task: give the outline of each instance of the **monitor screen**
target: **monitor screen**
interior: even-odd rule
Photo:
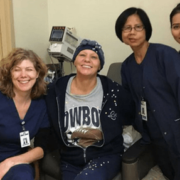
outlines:
[[[50,41],[60,41],[61,42],[62,41],[65,29],[65,27],[53,27],[51,33],[50,37]]]
[[[56,38],[60,39],[61,38],[62,39],[63,34],[63,30],[59,29],[61,30],[53,30],[51,37],[54,38],[55,38],[58,39]]]

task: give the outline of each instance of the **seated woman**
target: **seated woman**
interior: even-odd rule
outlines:
[[[33,166],[30,164],[34,161],[42,158],[44,154],[44,150],[46,146],[46,138],[48,134],[49,128],[49,123],[47,114],[46,109],[46,103],[42,97],[46,91],[46,83],[43,81],[47,71],[46,65],[43,62],[33,51],[17,48],[12,51],[8,56],[0,61],[0,109],[0,179],[5,180],[33,180],[35,175]],[[35,137],[34,148],[30,150],[30,140]]]
[[[122,120],[129,120],[133,111],[133,105],[131,97],[121,86],[107,78],[106,76],[98,75],[98,72],[103,68],[104,62],[104,53],[100,46],[97,42],[84,39],[74,52],[73,61],[78,73],[59,78],[55,83],[54,83],[49,86],[46,101],[47,101],[49,117],[52,122],[60,147],[62,178],[64,180],[90,180],[94,179],[103,180],[110,180],[120,171],[121,165],[121,158],[124,148],[123,149],[122,126]]]
[[[171,31],[173,36],[176,42],[177,41],[180,45],[180,2],[172,11],[170,14],[170,15]]]

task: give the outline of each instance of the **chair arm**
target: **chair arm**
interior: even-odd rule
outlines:
[[[123,179],[130,180],[131,180],[133,175],[134,179],[133,177],[134,180],[142,179],[156,163],[154,156],[153,158],[152,148],[151,144],[143,145],[141,143],[141,139],[140,139],[130,147],[127,150],[123,155],[122,158],[122,169]]]
[[[60,163],[60,158],[59,151],[57,150],[52,151],[54,152],[48,152],[41,161],[40,165],[41,169],[41,173],[52,177],[56,179],[61,180],[61,176]]]
[[[35,180],[39,180],[40,175],[39,168],[39,160],[37,160],[31,163],[34,167],[35,171]],[[29,148],[28,146],[28,151],[30,151],[34,148],[30,146]]]
[[[133,163],[137,161],[140,156],[144,153],[149,150],[150,152],[151,150],[151,144],[147,144],[145,145],[141,144],[141,139],[138,140],[138,141],[133,144],[133,145],[129,147],[125,153],[123,155],[122,161],[126,163]]]

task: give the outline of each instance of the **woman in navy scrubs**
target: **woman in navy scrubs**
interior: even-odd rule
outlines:
[[[131,7],[122,12],[117,19],[115,27],[116,35],[120,40],[131,48],[133,52],[122,64],[122,83],[125,88],[131,92],[136,105],[136,117],[134,123],[136,129],[142,134],[142,143],[146,144],[152,142],[155,155],[163,174],[171,180],[180,180],[180,64],[179,55],[175,49],[161,44],[149,43],[152,31],[151,23],[145,11],[139,8]]]
[[[5,180],[34,180],[34,169],[31,163],[43,157],[46,144],[46,138],[48,134],[49,128],[49,124],[48,117],[46,111],[46,105],[44,100],[42,97],[46,91],[46,84],[44,81],[44,77],[46,74],[47,70],[46,66],[43,62],[33,51],[17,48],[12,51],[6,58],[2,59],[0,69],[0,139],[0,179]],[[35,137],[34,148],[30,150],[30,140]]]

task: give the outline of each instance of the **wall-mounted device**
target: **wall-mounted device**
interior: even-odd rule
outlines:
[[[72,32],[71,29],[65,26],[53,26],[51,32],[49,40],[51,43],[50,47],[49,48],[49,52],[53,57],[58,59],[60,61],[72,61],[72,58],[77,46],[80,44],[81,40],[81,39]]]

